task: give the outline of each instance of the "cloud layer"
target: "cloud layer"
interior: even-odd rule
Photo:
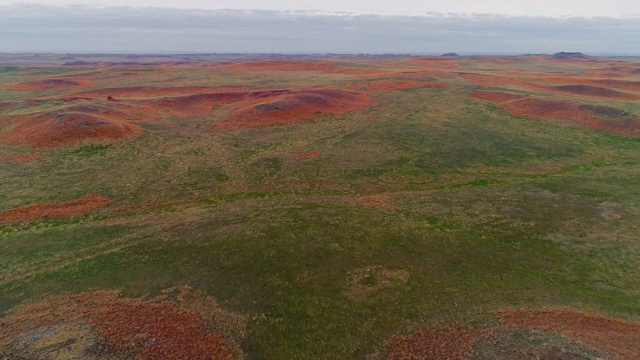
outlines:
[[[587,53],[607,53],[640,55],[637,40],[640,36],[640,19],[600,17],[590,18],[558,18],[478,14],[468,15],[434,13],[420,16],[345,15],[299,11],[241,10],[210,10],[150,8],[20,5],[0,6],[0,52],[192,52],[225,53],[233,52],[254,53],[392,53],[433,54],[453,51],[468,54],[493,53],[550,53],[560,51],[581,51]]]

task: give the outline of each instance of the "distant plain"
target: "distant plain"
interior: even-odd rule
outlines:
[[[572,54],[490,57],[174,55],[167,56],[3,54],[0,58],[0,310],[0,359],[27,358],[152,359],[156,358],[287,359],[638,359],[640,350],[640,59],[604,58]]]

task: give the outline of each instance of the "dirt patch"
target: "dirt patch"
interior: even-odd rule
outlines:
[[[401,90],[417,88],[428,87],[448,87],[448,85],[444,83],[436,82],[412,81],[410,80],[380,80],[378,81],[372,81],[363,83],[353,84],[348,88],[359,90],[380,90],[384,91]]]
[[[83,214],[87,212],[101,208],[113,202],[109,199],[96,196],[89,196],[79,199],[65,202],[55,203],[41,203],[24,206],[7,210],[0,213],[0,223],[15,223],[36,221],[47,218],[63,217]]]
[[[54,359],[82,358],[91,359],[240,359],[244,357],[239,344],[245,336],[246,319],[242,316],[226,312],[220,308],[215,300],[189,287],[167,289],[158,297],[150,300],[121,298],[116,291],[103,291],[89,292],[76,295],[63,295],[51,296],[37,302],[24,304],[10,311],[2,321],[0,329],[0,354],[11,358]]]
[[[0,162],[5,162],[24,163],[39,159],[42,157],[39,153],[29,153],[27,154],[18,154],[4,155],[0,155]]]
[[[407,283],[410,274],[408,271],[400,269],[396,270],[387,269],[381,266],[373,266],[356,270],[350,273],[347,279],[347,289],[343,293],[344,296],[353,300],[361,300],[379,291],[384,289],[400,287]]]
[[[598,212],[601,217],[606,220],[612,221],[616,221],[622,219],[623,215],[621,214],[622,208],[620,204],[608,202],[603,202],[598,205]]]
[[[500,92],[475,92],[470,95],[473,97],[485,100],[496,102],[503,102],[521,99],[525,96],[515,94]]]
[[[290,91],[270,94],[266,92],[253,97],[250,101],[246,102],[243,107],[233,113],[226,119],[216,124],[216,129],[235,129],[256,127],[268,125],[294,123],[302,120],[314,118],[322,114],[341,114],[361,110],[373,104],[373,102],[369,97],[362,93],[330,89],[312,89],[314,90]]]
[[[632,360],[640,358],[640,324],[628,322],[604,316],[567,310],[503,310],[498,313],[499,317],[507,327],[535,329],[560,333],[566,336],[580,341],[596,349],[602,351],[612,359],[627,360]]]

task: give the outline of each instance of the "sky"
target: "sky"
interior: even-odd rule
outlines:
[[[438,54],[448,52],[463,54],[501,54],[552,53],[562,51],[579,51],[590,54],[640,55],[640,0],[538,0],[534,1],[476,0],[396,0],[392,1],[370,0],[240,0],[228,1],[206,0],[114,0],[101,2],[88,0],[0,0],[0,52],[64,52],[149,53],[166,52],[191,53],[382,53]]]

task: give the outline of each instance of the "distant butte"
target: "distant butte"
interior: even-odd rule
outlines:
[[[559,52],[552,55],[551,58],[556,60],[573,59],[583,58],[587,58],[587,56],[580,52]]]
[[[443,57],[458,57],[459,55],[457,53],[453,52],[451,53],[447,53],[440,55]]]

